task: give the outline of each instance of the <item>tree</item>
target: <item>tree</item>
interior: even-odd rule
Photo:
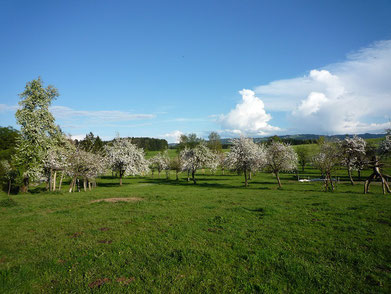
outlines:
[[[104,150],[104,144],[102,140],[101,140],[99,136],[95,137],[93,133],[91,131],[90,133],[86,135],[86,137],[82,140],[78,142],[78,146],[80,146],[83,150],[97,154],[102,154]]]
[[[272,172],[276,177],[278,184],[279,188],[282,188],[281,182],[279,177],[279,173],[283,171],[294,171],[297,167],[297,155],[292,146],[288,145],[288,144],[276,141],[274,141],[270,144],[269,144],[266,150],[266,168]]]
[[[105,147],[107,156],[108,164],[113,170],[118,172],[120,176],[120,186],[122,186],[122,177],[131,174],[133,175],[145,173],[149,171],[148,162],[144,157],[144,153],[142,149],[137,147],[133,143],[132,145],[131,139],[125,138],[117,138],[113,140],[112,144]]]
[[[160,152],[153,157],[149,160],[152,171],[153,169],[157,169],[159,178],[160,178],[160,172],[164,170],[169,172],[170,166],[170,160],[166,150],[165,152]],[[168,179],[168,172],[166,175]]]
[[[43,160],[48,149],[54,142],[54,138],[59,136],[59,129],[55,124],[55,120],[53,116],[49,111],[49,107],[54,99],[59,95],[57,89],[50,85],[44,89],[42,80],[39,78],[27,83],[24,92],[19,95],[22,99],[19,103],[20,107],[17,111],[15,115],[17,122],[21,127],[20,136],[18,142],[14,159],[17,166],[21,169],[22,173],[24,186],[22,190],[27,193],[29,182],[32,180],[36,180],[41,177],[43,169]]]
[[[191,149],[186,148],[180,152],[180,159],[182,166],[182,170],[185,170],[192,174],[192,179],[195,185],[196,183],[195,174],[197,170],[203,167],[209,166],[209,165],[215,158],[211,150],[202,143]]]
[[[388,157],[391,153],[391,129],[387,129],[387,134],[385,138],[379,145],[378,150],[373,150],[372,159],[369,163],[373,170],[372,174],[368,178],[365,182],[364,187],[364,193],[369,193],[369,187],[371,182],[376,179],[380,179],[382,183],[383,194],[386,194],[386,190],[389,194],[391,191],[389,185],[386,178],[391,178],[391,176],[384,174],[381,169],[384,165],[383,160]]]
[[[13,128],[9,126],[10,127],[0,127],[0,160],[6,160],[10,161],[13,153],[15,153],[15,149],[18,141],[19,133],[18,131]]]
[[[340,162],[340,151],[336,143],[329,142],[325,142],[320,145],[320,150],[313,158],[313,162],[314,166],[318,168],[324,176],[325,191],[330,190],[329,184],[331,186],[331,190],[334,190],[334,186],[332,182],[331,174],[335,170],[337,166]]]
[[[309,150],[303,146],[299,146],[301,147],[297,147],[296,151],[298,159],[298,162],[302,168],[302,172],[304,172],[305,165],[310,161]]]
[[[266,164],[266,154],[264,146],[255,144],[252,139],[243,137],[239,139],[232,139],[232,146],[230,151],[226,157],[226,163],[228,167],[236,171],[243,172],[245,180],[245,187],[249,186],[248,185],[248,172],[255,171],[260,169]]]
[[[353,138],[347,137],[339,143],[342,153],[342,164],[347,167],[348,174],[351,184],[354,185],[354,182],[352,176],[352,170],[360,166],[360,157],[365,154],[366,143],[365,140],[355,135]]]
[[[208,148],[217,153],[221,152],[222,150],[221,138],[219,134],[216,132],[211,132],[208,137],[209,140],[207,144]]]
[[[200,138],[199,139],[195,133],[192,133],[188,135],[183,134],[180,136],[180,140],[178,146],[178,151],[181,151],[187,147],[187,148],[192,149],[196,147],[198,145],[204,141]]]
[[[7,191],[8,197],[10,197],[11,187],[13,180],[14,182],[17,176],[17,172],[10,164],[7,160],[3,160],[1,161],[0,162],[0,174],[3,181],[4,181],[7,186]]]
[[[179,173],[182,169],[181,162],[179,157],[175,157],[170,159],[170,169],[175,170],[176,175],[176,179],[178,182],[179,178],[178,175]]]

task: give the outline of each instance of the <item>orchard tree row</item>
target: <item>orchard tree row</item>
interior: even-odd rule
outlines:
[[[381,180],[384,193],[391,192],[387,181],[389,176],[383,173],[384,159],[391,153],[391,135],[389,129],[385,138],[378,147],[369,146],[362,138],[355,136],[332,142],[319,141],[319,151],[310,156],[307,150],[299,147],[296,151],[290,144],[276,140],[270,140],[265,143],[254,143],[253,139],[243,137],[232,140],[229,152],[223,153],[219,133],[211,132],[208,143],[193,134],[182,135],[178,147],[178,156],[169,159],[167,151],[161,152],[148,160],[145,158],[144,149],[139,147],[141,140],[118,137],[104,144],[101,139],[90,133],[83,141],[76,141],[69,138],[61,131],[49,109],[53,101],[59,95],[57,89],[52,86],[44,87],[41,78],[26,83],[25,91],[20,94],[21,100],[15,116],[21,131],[16,138],[16,147],[10,160],[2,160],[0,165],[2,178],[7,187],[8,194],[13,190],[27,192],[31,183],[46,183],[46,189],[50,191],[61,189],[64,178],[70,179],[69,192],[91,189],[96,186],[96,178],[110,171],[117,174],[121,186],[124,177],[130,175],[147,175],[150,171],[154,177],[155,170],[160,178],[161,172],[165,172],[168,179],[171,170],[176,171],[176,180],[181,172],[187,173],[187,180],[197,184],[196,174],[198,170],[207,168],[214,172],[218,169],[233,171],[243,175],[246,188],[253,174],[257,172],[268,172],[274,174],[279,187],[282,187],[280,172],[297,172],[299,164],[303,169],[308,162],[321,171],[325,190],[334,190],[333,174],[340,165],[345,166],[351,183],[353,185],[352,171],[360,171],[371,168],[373,172],[365,183],[364,192],[368,192],[370,183],[375,180]]]

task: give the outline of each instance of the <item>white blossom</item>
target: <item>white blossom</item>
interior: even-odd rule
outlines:
[[[120,176],[120,185],[122,185],[122,177],[128,175],[134,175],[147,173],[149,170],[149,162],[145,159],[143,149],[139,148],[135,145],[131,143],[131,139],[127,138],[116,138],[111,145],[106,146],[106,156],[108,161],[108,165],[115,171],[119,172]]]
[[[277,179],[279,187],[281,187],[281,181],[280,183],[279,173],[283,171],[292,171],[297,169],[298,159],[297,153],[295,151],[289,144],[274,141],[270,143],[266,150],[266,168],[273,173],[274,173]]]
[[[265,165],[266,161],[266,154],[264,146],[255,144],[252,139],[243,137],[239,139],[232,139],[232,146],[227,156],[226,155],[225,163],[228,168],[238,171],[244,172],[245,182],[245,186],[247,186],[247,174],[248,172],[260,170]]]

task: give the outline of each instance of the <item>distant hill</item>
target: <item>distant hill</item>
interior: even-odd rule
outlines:
[[[287,135],[277,136],[280,138],[284,141],[305,141],[316,140],[323,136],[326,140],[329,139],[329,140],[336,139],[344,139],[347,135],[333,135],[329,136],[328,135],[306,134],[298,134],[294,135]],[[381,138],[385,136],[385,134],[374,134],[366,133],[356,135],[364,139],[368,139]],[[270,136],[268,137],[263,137],[253,138],[254,142],[258,143],[261,142],[265,142],[274,136]],[[226,138],[221,140],[221,144],[229,145],[230,143],[231,138]],[[352,137],[353,137],[353,135],[349,135],[347,136]]]

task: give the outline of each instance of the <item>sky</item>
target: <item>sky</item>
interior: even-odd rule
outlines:
[[[19,95],[28,81],[41,77],[46,85],[54,85],[61,93],[50,109],[63,131],[75,138],[81,139],[90,131],[104,139],[120,136],[165,138],[170,142],[176,142],[180,134],[194,133],[205,138],[212,131],[216,131],[224,138],[243,135],[253,137],[275,135],[312,133],[329,135],[338,134],[381,133],[390,126],[391,104],[391,0],[356,1],[290,1],[230,0],[220,1],[115,1],[36,1],[0,0],[0,126],[11,126],[18,128],[14,116],[20,100]]]

